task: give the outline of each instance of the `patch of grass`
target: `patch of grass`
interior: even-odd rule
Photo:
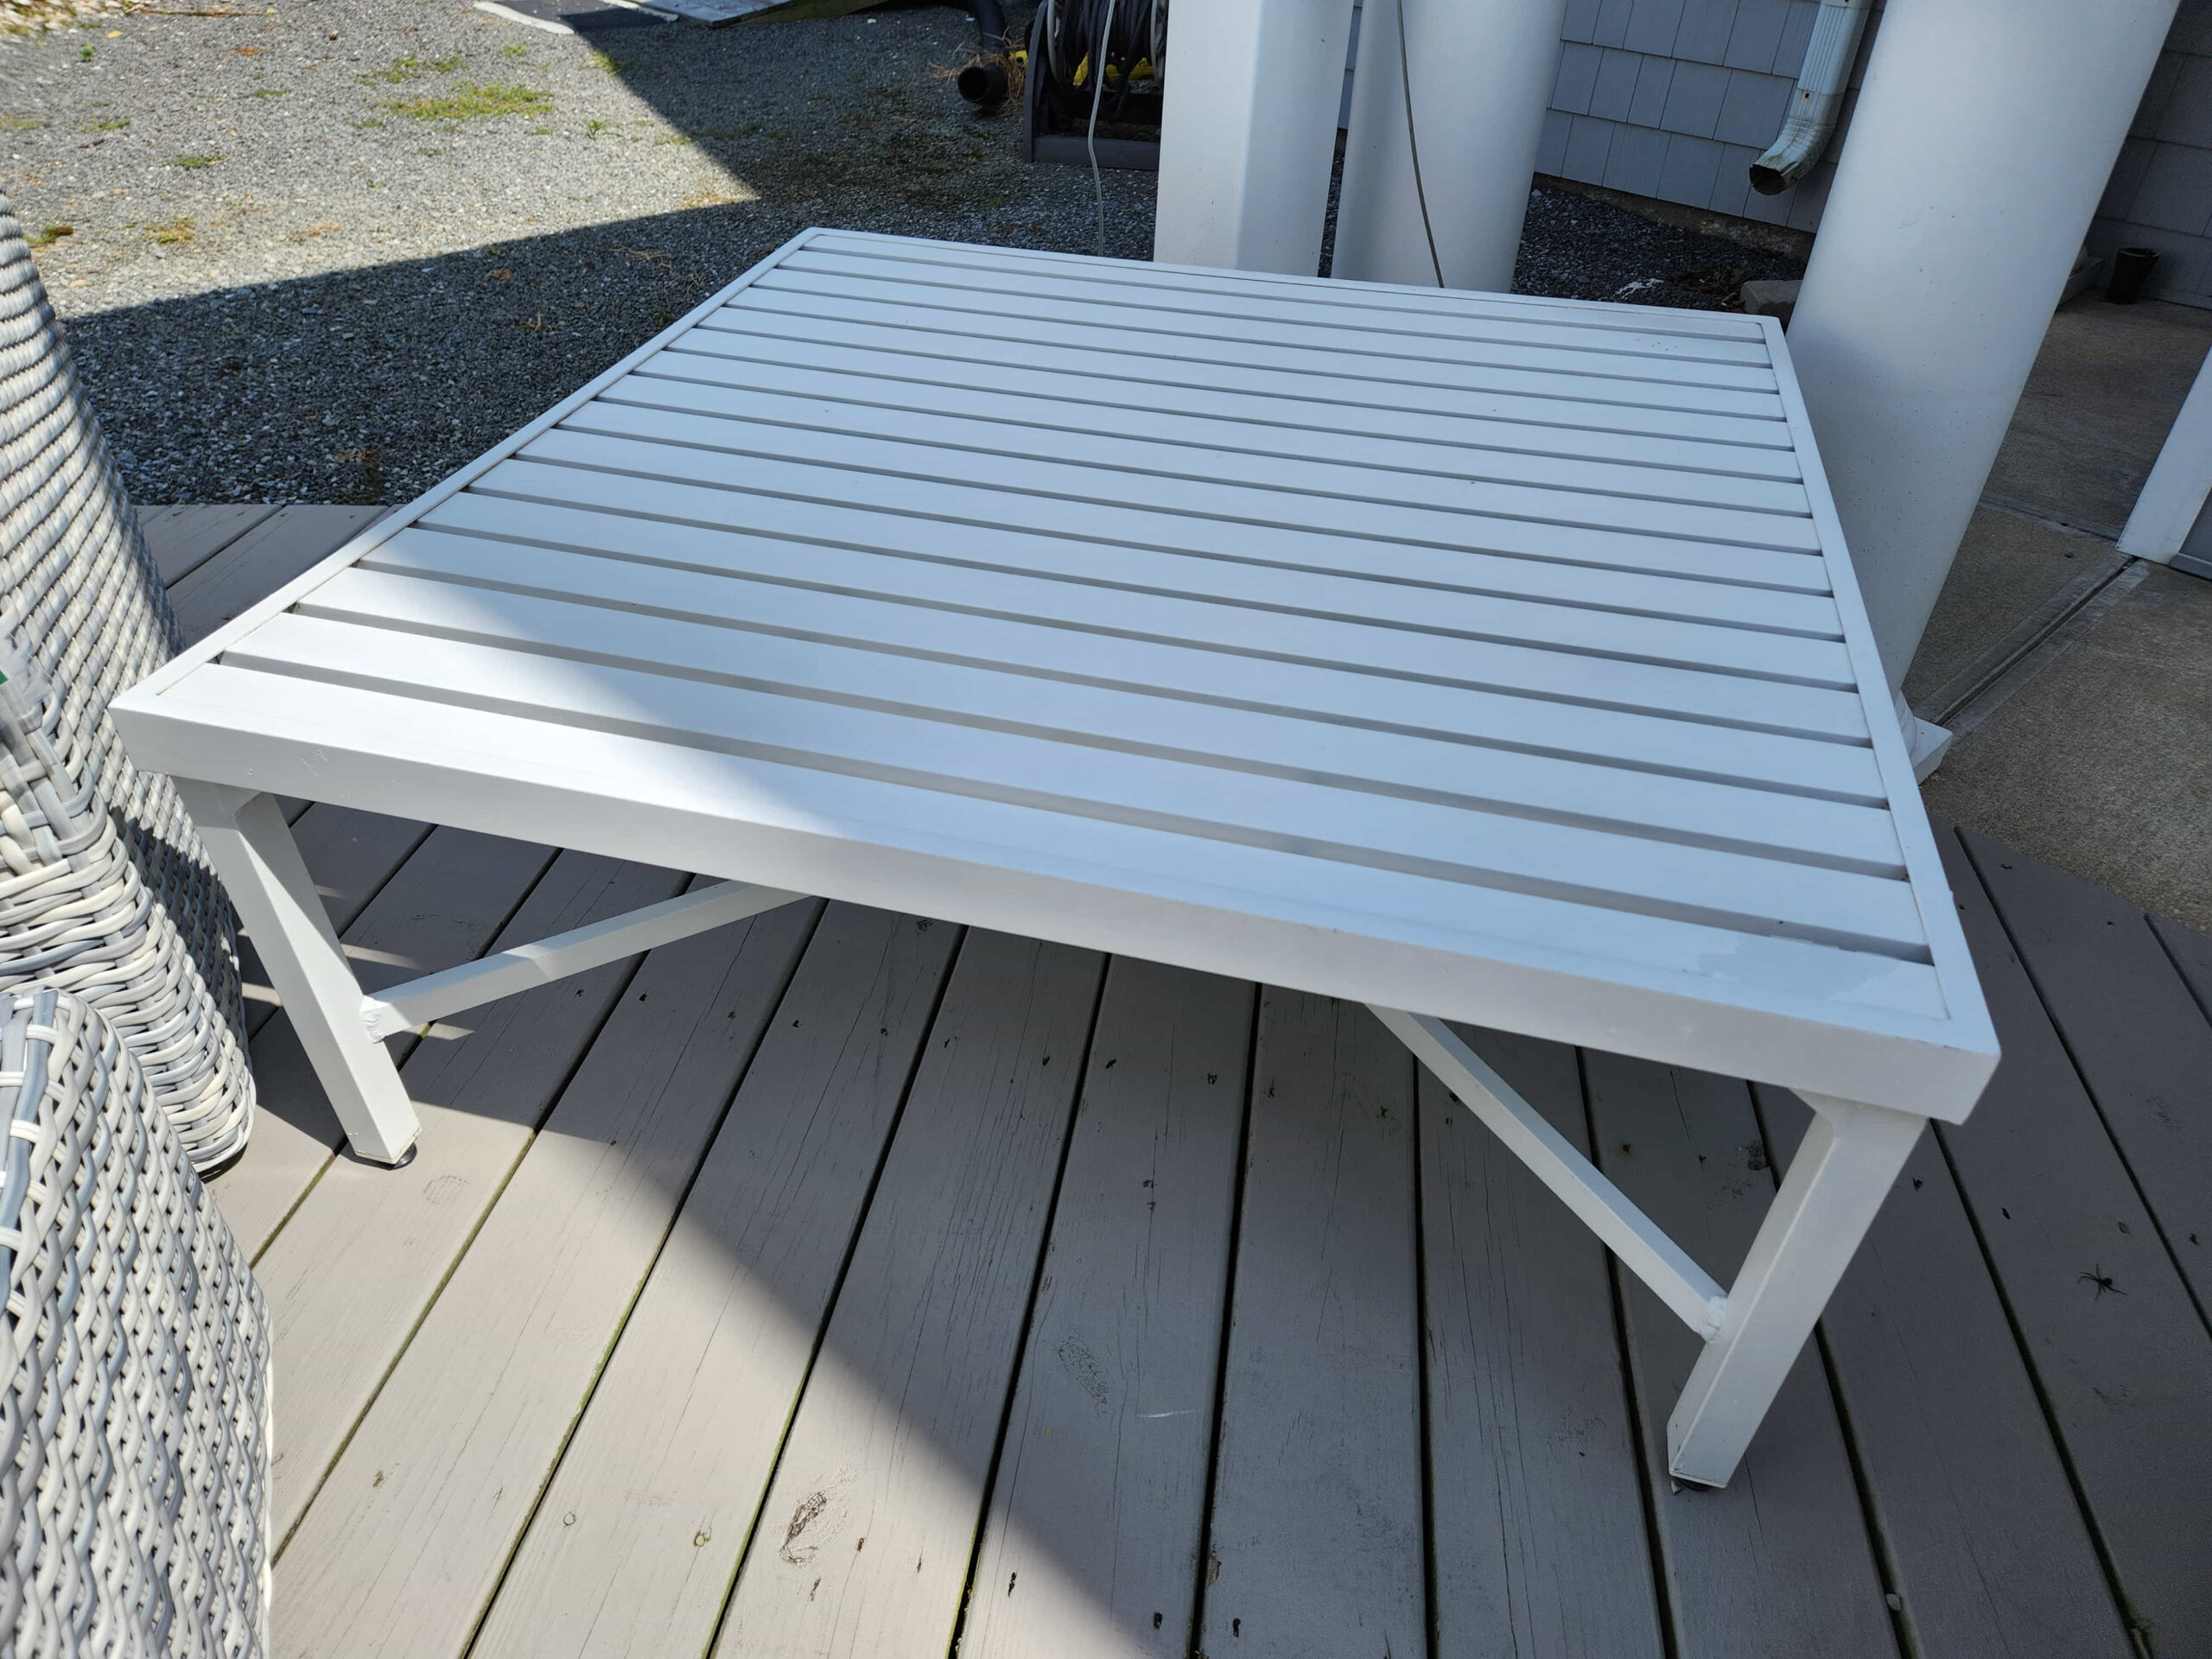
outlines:
[[[388,124],[382,118],[370,118],[353,121],[350,124],[356,130],[381,129]]]
[[[131,125],[128,118],[107,118],[90,122],[85,130],[89,132],[108,132],[126,130]]]
[[[173,157],[168,164],[187,170],[200,170],[210,167],[226,159],[222,155],[214,153],[191,153]]]
[[[630,67],[632,60],[616,58],[601,50],[594,50],[589,55],[589,60],[593,66],[608,73],[616,73]]]
[[[412,54],[397,60],[385,68],[368,72],[356,78],[362,85],[376,82],[399,84],[421,79],[427,73],[449,73],[460,68],[465,60],[463,54],[456,54],[429,63]]]
[[[261,87],[252,91],[245,96],[254,99],[267,99],[280,98],[289,95],[289,89]]]
[[[518,42],[510,44],[503,48],[504,55],[514,58],[520,58],[527,55],[529,48],[525,44]]]
[[[447,95],[392,102],[386,106],[395,112],[415,119],[458,121],[512,115],[538,115],[550,110],[554,100],[550,92],[524,86],[499,83],[472,84]]]
[[[664,134],[654,139],[655,143],[660,145],[690,145],[693,141],[690,136],[683,134]]]
[[[586,137],[595,137],[611,124],[597,118],[588,118],[584,124]]]
[[[34,249],[41,249],[50,246],[60,239],[75,234],[73,226],[65,224],[50,224],[44,226],[42,231],[28,238],[28,245]]]
[[[149,226],[148,232],[149,239],[159,245],[174,245],[193,242],[196,238],[196,226],[193,217],[186,214],[163,224]]]
[[[41,129],[45,124],[42,121],[35,118],[18,116],[0,116],[0,131],[34,130]]]
[[[96,54],[95,48],[88,44],[80,48],[79,57],[81,61],[92,61],[95,60]]]

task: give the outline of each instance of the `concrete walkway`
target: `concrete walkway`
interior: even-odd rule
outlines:
[[[2093,292],[2059,311],[1905,688],[1916,710],[1960,734],[1948,758],[1923,790],[1930,809],[2125,895],[2142,908],[2212,930],[2212,582],[2122,557],[2113,545],[2212,340],[2212,312],[2156,302],[2114,307]]]

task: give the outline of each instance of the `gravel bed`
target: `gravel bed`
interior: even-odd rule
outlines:
[[[1802,262],[1726,239],[1655,222],[1611,205],[1556,187],[1532,191],[1515,277],[1516,291],[1555,297],[1615,301],[1688,308],[1736,308],[1736,290],[1745,280],[1802,278]]]
[[[1020,163],[1017,114],[974,112],[950,85],[976,41],[966,13],[943,7],[721,30],[648,22],[563,35],[506,22],[449,0],[285,0],[243,16],[133,16],[88,29],[0,42],[0,146],[10,194],[27,226],[70,226],[38,255],[129,485],[138,500],[396,501],[407,499],[565,395],[809,224],[1077,251],[1094,249],[1096,210],[1087,170]],[[1108,252],[1144,257],[1151,240],[1153,177],[1107,172]],[[455,120],[448,100],[518,101],[488,86],[543,93],[522,112]]]
[[[516,0],[532,11],[564,14],[582,32],[551,34],[448,0],[156,0],[160,9],[0,40],[0,175],[25,225],[53,235],[38,256],[130,486],[140,501],[404,501],[524,423],[810,224],[1071,251],[1094,249],[1096,209],[1087,169],[1021,163],[1018,113],[973,111],[950,85],[976,41],[966,13],[942,5],[715,30],[652,22],[596,0]],[[1783,262],[1553,190],[1533,200],[1519,285],[1533,292],[1607,299],[1649,278],[1630,298],[1669,305],[1726,302],[1667,280],[1687,270],[1794,275]],[[1150,175],[1106,173],[1107,252],[1148,256],[1154,181]]]

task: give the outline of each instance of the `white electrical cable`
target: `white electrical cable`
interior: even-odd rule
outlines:
[[[1410,55],[1403,0],[1397,0],[1396,13],[1400,33],[1401,77],[1413,172],[1418,202],[1438,286],[1440,289],[1445,284],[1426,199],[1415,135],[1413,104],[1410,90],[1409,61]]]
[[[1097,211],[1096,254],[1103,257],[1105,253],[1105,213],[1102,177],[1096,151],[1096,131],[1105,77],[1105,62],[1110,43],[1116,0],[1108,0],[1104,25],[1092,47],[1093,100],[1086,142],[1090,168],[1093,175]]]

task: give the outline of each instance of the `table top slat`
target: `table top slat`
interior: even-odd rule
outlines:
[[[866,347],[935,354],[949,353],[995,363],[1002,354],[1044,369],[1117,365],[1125,376],[1157,386],[1217,388],[1414,416],[1516,421],[1597,438],[1628,435],[1766,451],[1772,461],[1788,457],[1796,475],[1789,431],[1778,404],[1748,415],[1602,401],[1591,397],[1458,384],[1391,362],[1372,366],[1319,353],[1276,353],[1238,348],[1231,353],[1191,337],[1147,335],[1060,320],[996,317],[982,325],[962,314],[863,302],[794,290],[767,290],[703,319],[684,338],[703,351],[734,337],[848,341]]]
[[[753,638],[791,638],[828,648],[870,650],[903,659],[974,665],[1036,678],[1135,690],[1191,703],[1280,712],[1363,731],[1389,732],[1567,758],[1880,808],[1883,787],[1870,750],[1853,743],[1776,734],[1553,697],[1452,685],[1090,631],[1075,655],[1063,630],[1000,617],[915,607],[890,598],[765,579],[739,586],[730,573],[590,556],[594,545],[621,538],[624,526],[558,506],[462,497],[362,561],[361,570],[431,576],[488,590],[626,610]],[[663,531],[672,560],[725,538],[680,527]],[[445,532],[480,526],[530,531],[532,546]],[[330,605],[334,582],[305,602]]]
[[[1362,282],[1332,284],[1332,295],[1348,308],[1382,310],[1449,319],[1510,317],[1563,322],[1573,327],[1718,340],[1764,339],[1758,323],[1742,315],[1699,309],[1662,308],[1620,302],[1592,302],[1532,296]],[[1112,259],[1048,250],[991,246],[859,231],[823,229],[810,235],[809,248],[865,253],[886,260],[957,266],[995,274],[1010,270],[1059,271],[1135,286],[1258,296],[1273,284],[1287,290],[1306,290],[1321,280],[1269,272],[1233,270]]]
[[[743,616],[774,612],[804,630],[816,603],[735,588],[731,581],[832,589],[908,607],[903,636],[925,651],[943,613],[987,617],[1049,629],[1051,637],[1025,648],[1072,666],[1101,634],[1415,681],[1513,692],[1634,712],[1649,712],[1853,746],[1866,741],[1866,710],[1855,693],[1697,665],[1635,660],[1616,654],[1424,632],[1356,620],[1259,609],[1253,607],[746,535],[727,535],[691,524],[639,524],[607,513],[569,521],[576,550],[604,552],[613,563],[595,569],[485,543],[439,547],[434,556],[444,568],[533,589],[556,584],[619,604],[660,603]],[[673,487],[588,474],[593,505],[682,505]],[[1595,642],[1597,622],[1617,624],[1616,641],[1644,620],[1524,605],[1562,632],[1581,617],[1592,623],[1577,637]],[[1650,645],[1662,626],[1687,633],[1741,635],[1738,654],[1776,637],[1649,622],[1635,640]],[[377,562],[393,569],[418,545],[410,540],[378,550]],[[628,549],[649,536],[652,553],[642,560]],[[442,508],[426,524],[454,524]]]
[[[1138,355],[1171,355],[1200,362],[1280,366],[1331,375],[1385,379],[1402,385],[1519,394],[1560,402],[1773,421],[1783,419],[1779,398],[1770,385],[1706,385],[1592,372],[1567,373],[1509,347],[1464,359],[1429,355],[1413,341],[1400,352],[1381,349],[1367,337],[1255,325],[1241,331],[1222,329],[1211,320],[1157,311],[1131,312],[1103,306],[1062,308],[1045,300],[1000,296],[981,288],[922,289],[881,279],[808,274],[775,282],[772,272],[731,308],[740,312],[840,302],[857,308],[857,315],[932,327],[964,326],[975,332],[979,351],[995,350],[1011,322],[1024,321],[1046,327],[1056,336],[1070,333]]]
[[[1694,437],[1663,437],[1448,412],[1440,408],[1391,409],[1319,391],[1359,393],[1356,381],[1293,391],[1217,385],[1194,371],[1170,381],[1154,363],[1134,375],[1117,354],[1062,348],[1025,351],[1020,363],[977,359],[971,335],[820,321],[803,338],[783,330],[696,329],[655,357],[651,372],[747,385],[766,373],[806,376],[812,384],[847,387],[849,399],[890,405],[976,409],[1002,418],[1010,409],[1059,430],[1142,431],[1156,438],[1190,426],[1205,431],[1204,444],[1268,453],[1308,453],[1351,461],[1388,455],[1404,470],[1483,476],[1491,468],[1521,467],[1515,481],[1550,482],[1555,473],[1586,482],[1618,475],[1648,493],[1655,488],[1722,505],[1802,502],[1802,472],[1789,449]]]
[[[1133,313],[1221,320],[1240,327],[1265,323],[1308,332],[1343,346],[1348,337],[1395,353],[1416,344],[1453,360],[1484,360],[1501,347],[1516,354],[1510,360],[1556,367],[1567,374],[1592,371],[1695,385],[1770,385],[1772,381],[1764,340],[1755,336],[1724,340],[1596,328],[1521,315],[1445,318],[1343,305],[1331,299],[1179,289],[1103,279],[1095,274],[1039,273],[1001,270],[987,284],[991,293],[1123,308]],[[866,255],[809,248],[782,262],[779,274],[804,274],[902,283],[923,289],[972,289],[976,284],[964,273]]]
[[[753,633],[734,641],[727,630],[679,618],[357,568],[318,591],[296,614],[518,650],[1053,739],[1576,824],[1897,878],[1905,871],[1889,816],[1879,808],[1645,772],[1624,778],[1619,767],[1585,758],[1532,754],[1313,719],[1294,710],[1260,710],[832,644],[823,639]],[[385,648],[404,653],[409,642],[395,639]],[[1757,841],[1744,837],[1748,823],[1760,826]]]
[[[1673,474],[1649,468],[1608,468],[1584,461],[1554,467],[1552,478],[1517,477],[1516,466],[1486,467],[1476,457],[1457,467],[1404,467],[1405,451],[1356,460],[1345,454],[1304,454],[1236,445],[1240,432],[1217,421],[1190,421],[1177,436],[1170,416],[1143,431],[1067,430],[997,399],[998,408],[914,410],[833,394],[853,389],[842,382],[783,388],[720,375],[640,372],[612,390],[579,416],[624,404],[757,424],[958,449],[1047,464],[1057,477],[1074,465],[1145,475],[1172,500],[1186,486],[1242,486],[1280,493],[1294,505],[1319,497],[1324,514],[1340,503],[1393,516],[1402,508],[1653,532],[1716,543],[1818,552],[1802,485],[1758,485],[1728,480],[1737,500],[1683,500]],[[1429,539],[1450,538],[1451,525],[1423,512]],[[710,425],[693,441],[712,442],[722,429]],[[1388,515],[1375,525],[1377,535],[1394,530]],[[729,442],[749,447],[750,437],[732,434]]]

